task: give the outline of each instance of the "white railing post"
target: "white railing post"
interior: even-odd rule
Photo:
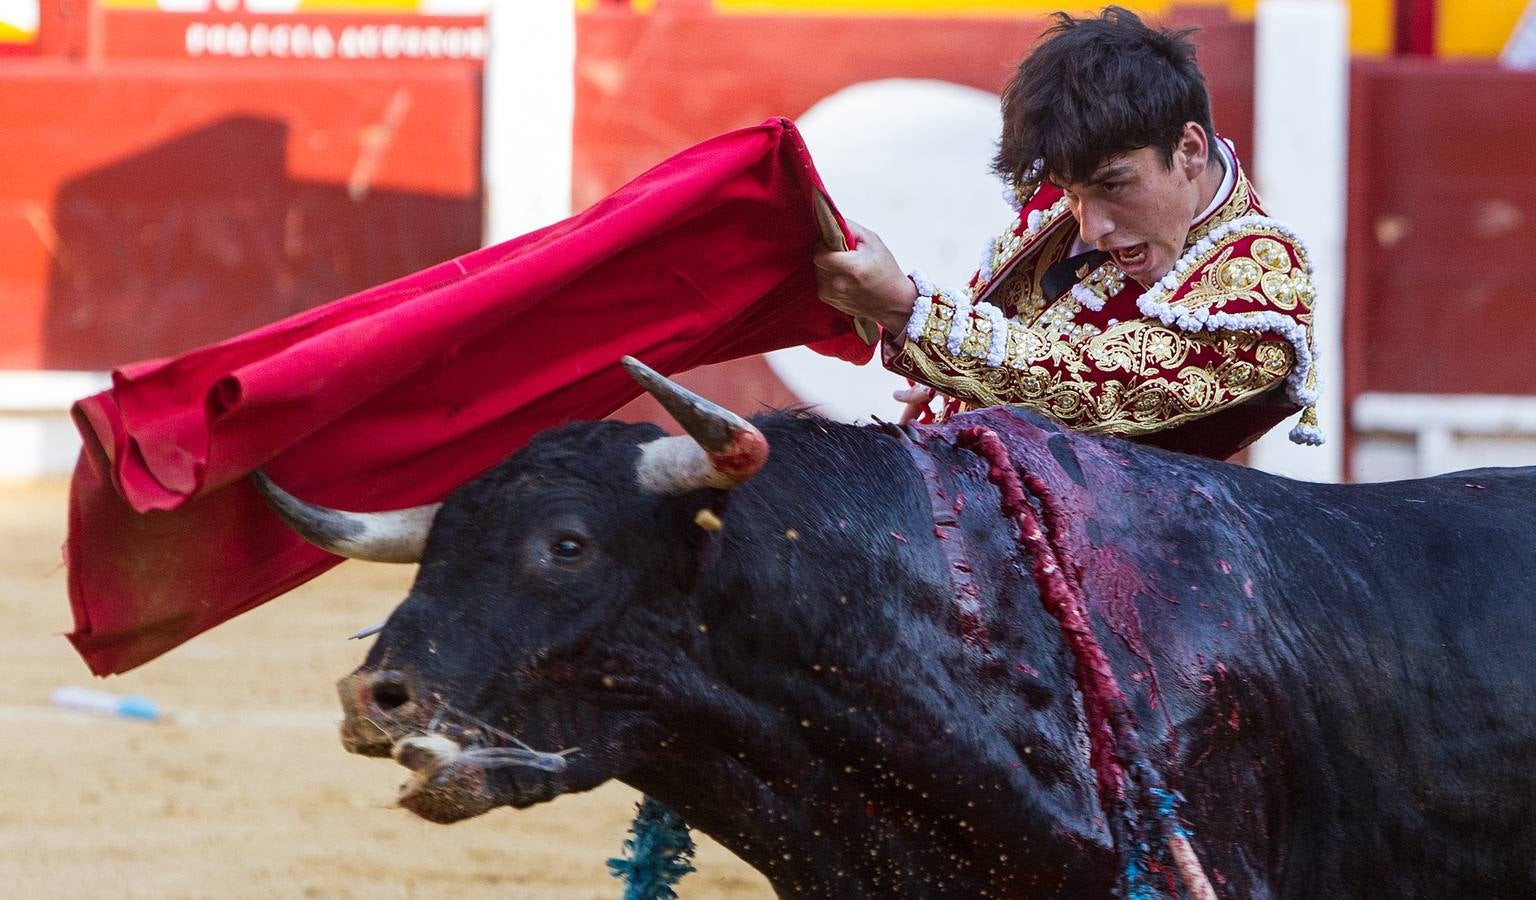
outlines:
[[[69,475],[82,445],[69,414],[73,401],[111,387],[108,373],[53,370],[0,371],[0,484]]]
[[[1255,181],[1270,214],[1298,230],[1312,254],[1318,296],[1314,338],[1323,381],[1318,413],[1328,443],[1320,449],[1289,445],[1284,425],[1254,444],[1250,461],[1259,468],[1307,480],[1336,481],[1343,478],[1342,448],[1347,419],[1343,407],[1343,323],[1348,137],[1349,58],[1348,9],[1345,0],[1261,0],[1258,7],[1255,47]]]
[[[484,243],[500,242],[562,219],[571,213],[575,46],[575,0],[526,1],[488,4],[487,21],[489,48],[485,62],[482,119],[483,176],[486,193]]]

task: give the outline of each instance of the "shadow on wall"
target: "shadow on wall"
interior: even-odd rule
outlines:
[[[101,370],[137,359],[172,355],[234,335],[476,249],[480,242],[482,193],[455,198],[386,190],[350,190],[345,184],[290,180],[286,165],[288,126],[276,120],[233,116],[67,182],[57,193],[54,214],[58,250],[50,272],[43,355],[45,368]]]

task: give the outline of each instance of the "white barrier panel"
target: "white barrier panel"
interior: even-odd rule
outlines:
[[[1536,464],[1536,397],[1493,395],[1440,395],[1369,393],[1356,397],[1351,417],[1356,437],[1352,477],[1363,482],[1418,477],[1483,466],[1519,466]]]
[[[82,444],[69,416],[70,405],[80,398],[110,387],[110,377],[104,373],[65,371],[0,371],[0,482],[13,482],[65,476],[72,470]]]
[[[1261,0],[1257,11],[1255,75],[1255,148],[1253,158],[1256,185],[1270,214],[1293,227],[1304,238],[1314,267],[1317,292],[1314,340],[1321,380],[1321,396],[1317,407],[1321,428],[1328,441],[1322,448],[1300,447],[1287,442],[1288,425],[1277,428],[1253,445],[1250,460],[1257,468],[1312,481],[1337,481],[1344,477],[1342,455],[1345,421],[1343,408],[1343,322],[1348,138],[1349,26],[1347,5],[1341,0]]]
[[[483,98],[483,172],[486,196],[485,244],[493,244],[513,238],[567,217],[571,212],[575,45],[575,0],[539,0],[532,2],[494,4],[488,13],[489,49],[486,57]]]

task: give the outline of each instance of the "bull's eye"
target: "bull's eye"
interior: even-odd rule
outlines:
[[[601,557],[600,548],[591,531],[579,516],[566,512],[560,512],[553,515],[537,529],[528,533],[522,546],[527,574],[558,578],[581,571]]]

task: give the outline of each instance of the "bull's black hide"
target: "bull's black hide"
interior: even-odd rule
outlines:
[[[1536,680],[1535,472],[1494,469],[1378,486],[1316,485],[1060,430],[1041,418],[989,411],[918,433],[942,484],[929,484],[900,434],[782,413],[758,420],[773,449],[765,470],[739,489],[662,497],[635,488],[636,446],[660,434],[654,427],[587,422],[548,433],[450,498],[436,520],[418,580],[352,681],[372,686],[350,708],[398,738],[451,704],[497,724],[543,751],[580,746],[564,776],[510,767],[416,801],[420,814],[450,820],[500,804],[523,806],[617,778],[659,799],[766,874],[780,894],[821,897],[1108,897],[1119,871],[1093,781],[1072,661],[978,457],[952,445],[957,428],[981,423],[1000,431],[1019,467],[1042,478],[1061,511],[1051,535],[1081,569],[1082,590],[1153,762],[1188,800],[1180,811],[1214,885],[1224,898],[1533,897],[1536,844]],[[957,612],[955,558],[973,568],[981,614],[969,623]],[[958,511],[956,540],[937,539],[934,511]],[[379,754],[389,743],[354,736],[354,749]],[[695,524],[704,507],[725,523],[717,532]]]

